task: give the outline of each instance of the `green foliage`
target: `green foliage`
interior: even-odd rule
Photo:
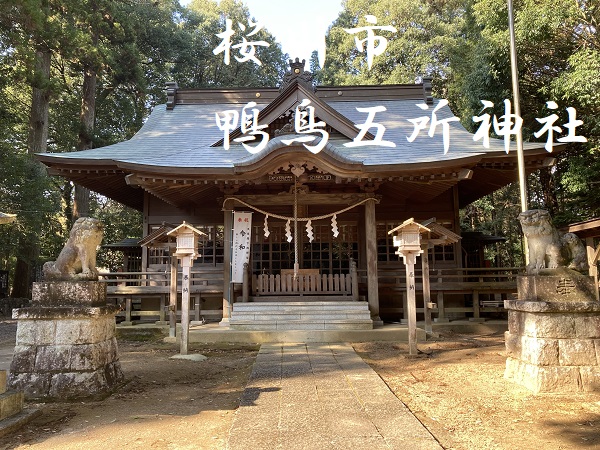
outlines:
[[[112,200],[95,194],[92,199],[92,206],[91,204],[92,215],[97,218],[105,224],[103,244],[109,244],[119,242],[126,238],[142,239],[142,214],[139,212],[118,203]],[[98,253],[97,260],[98,267],[108,267],[111,271],[115,271],[122,266],[122,252],[102,248]]]
[[[310,63],[320,84],[367,84],[412,83],[421,76],[433,76],[434,95],[448,99],[456,115],[463,119],[463,125],[474,132],[476,126],[470,119],[482,110],[481,99],[495,103],[494,111],[486,111],[500,116],[504,113],[503,99],[512,99],[507,0],[462,0],[458,1],[416,0],[345,0],[343,11],[331,26],[326,37],[328,54],[325,67],[320,71],[315,52]],[[568,122],[566,107],[576,107],[577,118],[585,122],[576,132],[588,138],[587,144],[570,144],[558,155],[557,167],[528,176],[529,208],[547,208],[559,225],[600,216],[600,195],[596,186],[600,183],[600,44],[597,31],[600,20],[600,10],[595,3],[585,0],[517,0],[515,4],[515,27],[524,140],[535,140],[533,134],[542,127],[537,120],[554,112],[559,115],[558,126]],[[520,230],[516,217],[520,211],[517,185],[507,187],[467,207],[462,213],[462,227],[466,230],[475,230],[505,236],[508,240],[497,249],[503,265],[518,265],[521,260]],[[353,37],[343,29],[366,25],[365,14],[376,15],[379,25],[394,25],[398,33],[376,32],[389,40],[386,52],[376,58],[372,68],[367,70],[365,53],[358,51]],[[548,100],[557,101],[559,109],[551,112],[546,106]]]
[[[182,86],[199,88],[220,86],[243,87],[276,86],[282,78],[287,66],[287,55],[282,54],[281,47],[267,30],[263,29],[248,39],[248,41],[266,41],[270,46],[256,46],[256,57],[262,64],[257,66],[254,62],[238,62],[235,56],[240,57],[238,51],[232,48],[230,54],[230,63],[225,65],[223,52],[215,56],[212,51],[221,44],[221,39],[216,35],[226,30],[226,19],[231,19],[235,33],[231,39],[233,45],[239,43],[244,35],[254,30],[250,25],[253,17],[247,7],[238,0],[223,0],[218,3],[213,0],[195,0],[190,3],[189,8],[181,15],[182,46],[185,47],[175,62],[173,69],[174,78]],[[239,23],[246,27],[246,32],[239,31]]]
[[[0,3],[0,211],[18,213],[18,224],[0,226],[0,267],[14,272],[20,242],[28,241],[26,259],[38,263],[56,257],[70,231],[73,205],[73,185],[62,178],[48,178],[28,154],[28,123],[30,114],[32,87],[49,89],[48,152],[65,152],[77,150],[82,130],[79,118],[82,104],[84,72],[91,69],[96,75],[95,124],[92,139],[94,148],[109,145],[132,137],[141,126],[153,106],[165,100],[164,85],[174,79],[183,87],[276,85],[283,73],[287,61],[275,39],[264,30],[254,37],[272,43],[269,48],[256,51],[263,64],[259,68],[250,63],[239,64],[234,58],[228,67],[212,51],[221,40],[215,35],[223,31],[225,15],[246,25],[251,14],[241,1],[196,1],[188,8],[182,7],[177,0],[130,1],[90,0],[23,0]],[[117,242],[127,237],[141,237],[142,214],[92,193],[90,213],[105,223],[105,243]],[[50,80],[45,80],[35,69],[36,54],[40,49],[52,53]],[[119,263],[107,252],[100,252],[98,263],[115,269]]]
[[[447,79],[451,74],[450,53],[453,48],[461,46],[464,40],[461,35],[464,19],[464,1],[460,0],[439,1],[417,0],[349,0],[344,3],[344,9],[338,18],[330,27],[326,36],[327,52],[325,67],[321,70],[317,70],[315,77],[320,84],[378,84],[411,83],[423,76],[433,77],[440,96],[444,87],[439,81]],[[376,31],[376,35],[386,37],[388,44],[385,53],[375,58],[373,65],[369,71],[365,53],[358,50],[355,41],[355,36],[344,30],[371,25],[364,17],[368,14],[378,18],[377,26],[390,25],[397,29],[397,33],[381,30]],[[366,37],[366,31],[359,35],[359,39]]]

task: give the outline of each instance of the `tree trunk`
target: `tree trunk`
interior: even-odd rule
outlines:
[[[553,217],[558,213],[559,209],[558,198],[557,200],[556,191],[555,180],[550,168],[544,168],[539,171],[539,179],[542,191],[543,200],[546,208],[552,217]]]
[[[50,89],[49,87],[51,54],[49,49],[38,49],[36,56],[34,77],[28,135],[28,152],[31,157],[36,153],[43,153],[47,150],[48,128],[48,120]],[[30,296],[31,274],[39,252],[39,242],[36,234],[22,234],[19,240],[14,282],[12,292],[12,297],[24,298]],[[41,176],[41,171],[32,171],[31,177]],[[29,181],[35,183],[35,178]]]
[[[81,108],[80,115],[80,126],[78,150],[86,150],[93,148],[93,137],[95,117],[95,113],[97,74],[95,69],[92,64],[86,64],[84,71],[84,76]],[[90,190],[76,183],[73,210],[73,222],[80,217],[87,217],[90,213]],[[97,44],[97,37],[95,41]]]

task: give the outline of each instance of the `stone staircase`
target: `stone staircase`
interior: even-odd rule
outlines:
[[[37,409],[24,409],[24,393],[21,391],[7,390],[7,378],[8,372],[5,370],[0,370],[0,437],[8,434],[18,429],[31,420],[41,414],[41,411]]]
[[[230,329],[239,330],[264,331],[303,330],[369,330],[374,328],[367,302],[353,301],[269,301],[262,302],[234,303],[229,323]]]

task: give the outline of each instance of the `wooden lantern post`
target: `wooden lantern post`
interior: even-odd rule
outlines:
[[[421,233],[430,231],[429,229],[417,223],[412,218],[387,233],[391,234],[397,232],[398,234],[393,236],[393,243],[398,249],[396,254],[403,257],[406,270],[406,280],[408,316],[409,340],[409,355],[417,355],[416,307],[416,288],[414,268],[417,256],[424,252],[421,248]]]
[[[182,328],[180,342],[180,355],[188,355],[189,327],[190,282],[191,274],[191,268],[193,265],[193,261],[196,257],[200,256],[198,252],[198,237],[206,234],[188,224],[185,221],[180,225],[166,234],[175,236],[177,244],[175,255],[181,260],[182,268],[182,297],[181,320]]]

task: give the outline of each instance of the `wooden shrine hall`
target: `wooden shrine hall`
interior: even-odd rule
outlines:
[[[220,89],[182,89],[172,82],[167,87],[167,103],[156,106],[142,128],[129,140],[101,148],[67,153],[48,153],[37,155],[52,175],[58,175],[143,212],[144,239],[168,223],[176,226],[185,221],[207,235],[200,239],[199,255],[194,264],[197,308],[215,313],[222,322],[241,329],[369,328],[383,320],[400,321],[403,313],[403,268],[388,232],[409,218],[434,222],[454,236],[460,235],[459,209],[517,179],[517,160],[514,142],[510,153],[506,153],[503,140],[490,138],[488,149],[460,124],[443,100],[432,98],[430,80],[412,85],[349,86],[313,86],[311,75],[297,59],[279,87]],[[462,269],[460,240],[454,240],[428,248],[433,290],[443,291],[442,271]],[[170,271],[172,246],[143,246],[141,273]],[[438,320],[447,320],[451,306],[456,309],[452,314],[479,313],[479,302],[475,307],[459,288],[456,296],[438,297]],[[524,155],[527,172],[554,164],[542,144],[526,143]],[[233,234],[235,213],[252,213],[241,244]],[[142,281],[141,289],[128,291],[138,296],[165,295],[168,289],[153,289]],[[242,278],[235,279],[231,267],[242,264]],[[505,285],[493,295],[511,290]],[[248,252],[237,252],[242,245]]]

